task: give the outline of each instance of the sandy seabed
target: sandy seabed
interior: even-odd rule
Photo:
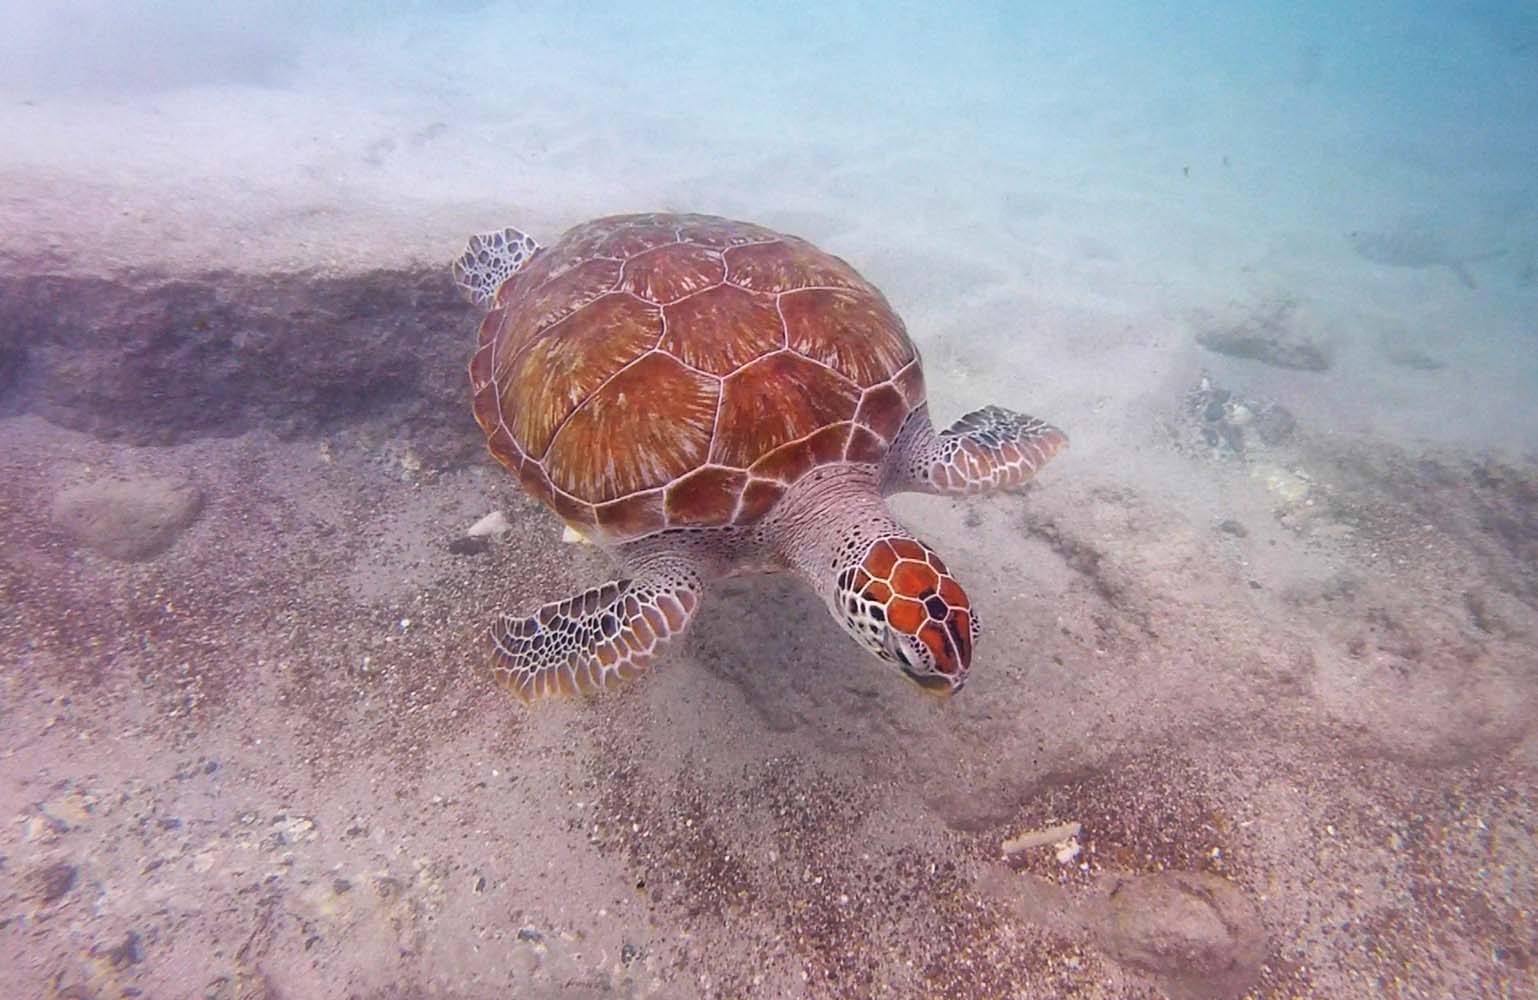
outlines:
[[[912,157],[717,154],[709,170],[687,156],[574,180],[564,168],[593,159],[578,130],[525,165],[505,205],[482,189],[387,200],[368,178],[466,147],[432,120],[353,122],[256,188],[245,178],[156,179],[153,127],[125,109],[137,182],[56,168],[82,133],[64,116],[35,161],[6,164],[0,341],[0,995],[78,997],[1519,997],[1538,989],[1538,863],[1533,806],[1538,750],[1538,468],[1510,440],[1533,403],[1511,352],[1446,335],[1471,293],[1449,266],[1363,262],[1336,233],[1318,254],[1283,238],[1262,249],[1196,215],[1191,237],[1273,266],[1203,292],[1201,264],[1144,279],[1159,224],[1083,235],[1062,212],[1114,215],[1117,200],[1015,185],[974,209]],[[558,544],[559,526],[482,453],[459,384],[474,321],[440,270],[467,232],[513,221],[547,240],[591,212],[651,208],[728,212],[810,237],[843,256],[888,292],[923,350],[939,421],[991,401],[1053,420],[1074,440],[1022,497],[896,502],[966,583],[987,627],[966,692],[936,704],[862,657],[808,593],[774,577],[720,586],[682,649],[641,682],[605,697],[519,707],[484,674],[484,628],[494,614],[567,594],[610,572],[597,552]],[[1345,307],[1327,275],[1354,266],[1417,306],[1430,334],[1351,324],[1381,306]],[[1470,268],[1505,302],[1532,296],[1511,259]],[[464,545],[465,528],[495,509],[514,526],[502,543]],[[1006,840],[1068,824],[1078,829],[1004,856]],[[1274,366],[1272,361],[1317,345],[1325,371]],[[902,216],[878,214],[875,189],[911,193]],[[1263,437],[1255,424],[1279,406],[1293,423]],[[1259,360],[1209,349],[1236,335]],[[226,93],[228,124],[254,97]]]

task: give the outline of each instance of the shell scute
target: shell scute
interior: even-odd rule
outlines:
[[[784,239],[781,235],[764,227],[707,216],[680,216],[679,236],[687,242],[718,249],[758,242],[772,242]]]
[[[756,477],[777,480],[787,485],[792,484],[808,471],[818,465],[841,461],[852,429],[850,424],[842,423],[818,431],[810,436],[782,446],[757,461],[749,471]]]
[[[536,462],[530,460],[525,462],[524,470],[527,474],[522,480],[535,496],[549,496],[548,504],[568,524],[585,529],[596,528],[596,514],[593,505],[564,493],[551,489],[552,485],[542,466]],[[537,475],[537,486],[529,488],[527,484]]]
[[[602,532],[624,536],[635,536],[659,529],[667,524],[663,490],[657,489],[624,497],[595,507],[596,526]]]
[[[510,298],[502,312],[502,326],[495,334],[494,373],[499,379],[505,377],[510,362],[526,345],[553,326],[613,289],[620,276],[621,262],[606,260],[588,260],[577,264],[563,273]]]
[[[510,364],[503,386],[501,403],[504,419],[525,449],[537,458],[545,454],[557,429],[570,418],[576,408],[610,378],[652,347],[663,331],[661,310],[625,294],[608,294],[590,304],[572,321],[536,337]]]
[[[784,331],[773,298],[750,293],[734,286],[722,284],[664,307],[667,331],[658,345],[687,364],[724,376],[784,344]]]
[[[859,394],[853,385],[823,366],[785,351],[766,355],[725,379],[715,441],[710,459],[713,463],[748,468],[766,453],[783,444],[807,436],[831,424],[850,420],[858,404]]]
[[[690,370],[666,353],[651,352],[618,373],[576,408],[552,440],[545,462],[552,482],[565,492],[600,503],[666,485],[705,462],[720,385],[714,379]]]
[[[743,492],[741,507],[732,523],[739,524],[751,524],[763,517],[784,494],[786,487],[774,480],[751,479]]]
[[[748,475],[745,471],[714,466],[707,466],[684,476],[669,486],[666,495],[666,514],[670,524],[695,527],[725,524],[730,522],[748,480]]]
[[[759,243],[730,247],[722,252],[728,267],[728,282],[755,291],[777,294],[793,290],[824,286],[861,290],[871,294],[875,292],[849,265],[801,240],[787,237],[771,243]]]
[[[863,426],[856,426],[851,433],[849,443],[845,451],[845,460],[854,463],[875,463],[880,461],[886,453],[886,446],[885,442]]]
[[[917,356],[893,377],[892,382],[902,394],[910,409],[915,409],[926,401],[926,391],[922,369]]]
[[[862,399],[855,417],[857,423],[889,441],[893,439],[911,410],[896,387],[890,384],[884,384],[868,390]]]
[[[915,351],[900,321],[879,295],[834,288],[814,288],[785,293],[780,300],[790,348],[841,373],[863,388],[891,379],[893,373],[915,357]]]
[[[678,227],[666,216],[646,214],[602,218],[580,225],[566,234],[558,246],[573,258],[606,257],[624,259],[659,247],[678,242]]]
[[[725,266],[718,252],[704,248],[684,245],[659,247],[639,254],[624,261],[620,286],[643,300],[657,304],[666,304],[723,283]]]

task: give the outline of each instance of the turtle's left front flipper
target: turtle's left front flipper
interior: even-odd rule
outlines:
[[[638,676],[692,621],[703,591],[701,575],[691,561],[680,559],[651,560],[636,577],[609,582],[562,601],[546,604],[531,616],[503,615],[492,631],[495,649],[493,670],[497,678],[525,703],[550,694],[590,693]]]
[[[1029,481],[1042,466],[1069,443],[1064,433],[1046,422],[992,405],[965,415],[944,432],[934,432],[925,412],[916,410],[894,444],[887,473],[887,492],[915,491],[957,496],[967,496],[1017,488]]]

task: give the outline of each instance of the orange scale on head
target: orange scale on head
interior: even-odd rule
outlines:
[[[955,580],[947,576],[940,580],[938,591],[941,598],[952,608],[964,608],[968,606],[968,600],[963,590]]]
[[[925,549],[913,539],[900,538],[890,540],[890,545],[900,558],[919,561],[923,561],[925,557]]]
[[[853,590],[862,591],[872,582],[872,578],[863,570],[856,570],[852,583]]]
[[[863,561],[862,568],[873,577],[879,579],[887,579],[890,575],[897,562],[897,555],[889,542],[884,540],[875,543]]]
[[[946,669],[953,664],[955,657],[953,652],[947,648],[947,638],[944,627],[938,623],[931,622],[922,626],[918,633],[918,637],[933,655],[936,666],[943,672],[950,672]]]
[[[891,577],[891,584],[896,592],[910,597],[921,598],[927,593],[932,594],[938,586],[939,578],[933,569],[923,563],[905,560],[898,563]]]
[[[892,600],[886,611],[888,622],[892,627],[909,634],[916,633],[926,620],[924,607],[916,601],[900,597]]]
[[[936,552],[930,551],[926,553],[926,562],[941,575],[948,575],[948,571],[943,561]]]
[[[873,581],[863,588],[862,594],[866,599],[877,603],[884,604],[890,600],[893,596],[891,588],[883,581]]]
[[[681,631],[687,619],[687,612],[684,606],[676,596],[665,594],[656,598],[656,605],[663,615],[669,627],[671,635]],[[688,600],[687,593],[683,597]]]
[[[972,639],[972,620],[970,614],[964,610],[955,610],[947,622],[948,627],[964,661],[970,662]]]

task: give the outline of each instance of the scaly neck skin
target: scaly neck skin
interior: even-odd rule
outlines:
[[[859,560],[871,541],[887,535],[908,536],[908,530],[890,514],[880,493],[880,476],[876,469],[856,466],[819,467],[805,476],[780,500],[762,525],[779,560],[800,575],[831,608],[834,600],[838,571]]]

